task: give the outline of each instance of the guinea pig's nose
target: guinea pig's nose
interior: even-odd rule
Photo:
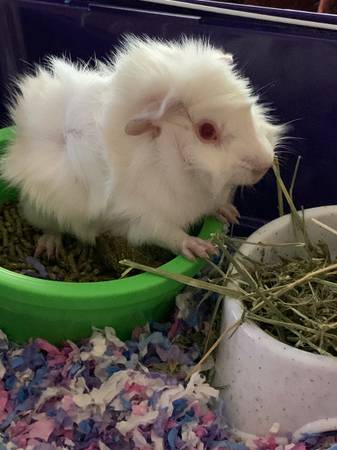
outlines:
[[[272,164],[272,159],[269,160],[271,161],[263,160],[256,159],[250,158],[244,158],[242,162],[246,168],[248,168],[252,171],[254,175],[263,175],[271,168]]]
[[[245,158],[243,161],[244,166],[248,169],[249,169],[251,173],[252,181],[254,184],[261,180],[267,171],[271,168],[272,164],[272,158],[262,158],[255,158],[257,159],[249,158]]]
[[[252,171],[254,176],[261,176],[261,177],[271,168],[272,164],[262,163],[258,164],[255,162],[252,166]]]

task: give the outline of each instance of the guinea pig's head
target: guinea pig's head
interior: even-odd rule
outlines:
[[[252,185],[259,181],[272,165],[274,156],[274,151],[282,135],[283,127],[272,123],[265,108],[259,104],[247,81],[237,74],[233,65],[231,56],[200,41],[186,40],[179,44],[164,45],[162,42],[153,54],[146,84],[139,75],[139,85],[147,95],[140,98],[137,109],[127,122],[125,132],[129,135],[146,135],[155,142],[156,151],[163,152],[162,159],[177,157],[186,170],[196,171],[213,191],[219,191],[227,185]],[[142,64],[146,66],[146,57]]]

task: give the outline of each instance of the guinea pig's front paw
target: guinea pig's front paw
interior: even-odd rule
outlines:
[[[238,224],[239,222],[240,213],[234,205],[229,203],[222,207],[217,210],[216,216],[219,220],[223,222],[227,222],[233,224]]]
[[[46,251],[48,259],[57,259],[63,250],[62,241],[60,234],[46,233],[39,237],[36,248],[34,256],[37,257],[41,256]]]
[[[183,241],[182,246],[182,254],[188,259],[193,261],[198,257],[202,258],[206,258],[208,259],[210,255],[218,255],[218,250],[213,244],[209,242],[196,237],[190,236],[186,236]]]

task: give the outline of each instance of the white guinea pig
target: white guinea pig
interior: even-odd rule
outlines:
[[[127,238],[132,245],[151,243],[165,247],[188,258],[206,257],[217,251],[212,244],[187,234],[188,227],[206,215],[215,215],[235,221],[238,214],[230,202],[235,186],[255,184],[272,165],[274,149],[281,137],[283,126],[273,124],[244,79],[235,72],[231,56],[203,41],[185,38],[178,42],[166,42],[128,37],[120,51],[107,63],[98,63],[94,69],[52,57],[45,68],[39,67],[33,75],[23,77],[18,84],[18,93],[13,102],[11,112],[17,133],[1,163],[1,175],[9,184],[19,188],[21,205],[28,221],[45,232],[37,244],[36,255],[46,251],[50,257],[56,254],[61,244],[61,233],[71,233],[84,242],[93,243],[98,235],[107,231]]]

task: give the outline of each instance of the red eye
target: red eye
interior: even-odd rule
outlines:
[[[211,141],[216,141],[218,138],[218,136],[216,128],[212,123],[208,122],[202,122],[198,127],[198,133],[199,137],[201,140],[210,142]]]

